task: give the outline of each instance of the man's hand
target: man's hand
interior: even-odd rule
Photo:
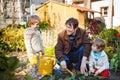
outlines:
[[[95,76],[97,76],[99,73],[99,71],[97,70],[94,75]]]
[[[80,69],[81,73],[82,74],[86,73],[84,72],[87,71],[86,64],[87,57],[83,56]]]
[[[62,60],[60,64],[63,69],[66,69],[67,67],[65,60],[63,60],[63,62]]]

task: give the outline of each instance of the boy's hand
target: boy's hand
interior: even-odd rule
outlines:
[[[89,75],[91,75],[91,73],[93,72],[89,71]]]
[[[40,51],[40,56],[43,56],[45,54],[41,52]]]
[[[94,75],[94,72],[96,70],[93,69],[91,70],[89,70],[89,74],[90,76],[92,72]]]
[[[97,76],[99,73],[99,71],[97,70],[94,75],[95,76]]]

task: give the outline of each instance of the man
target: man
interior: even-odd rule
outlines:
[[[91,48],[90,39],[89,40],[87,33],[86,35],[86,31],[78,27],[78,20],[74,18],[70,18],[66,21],[65,26],[66,24],[66,29],[64,30],[60,33],[59,32],[58,38],[57,45],[56,43],[55,50],[55,54],[56,58],[60,61],[60,65],[63,69],[67,68],[71,70],[73,69],[73,67],[72,63],[75,63],[76,64],[75,69],[80,70],[82,75],[83,74],[84,74],[87,69],[86,66],[86,62],[90,53]]]

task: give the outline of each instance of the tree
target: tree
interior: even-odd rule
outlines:
[[[15,24],[15,0],[11,0],[13,1],[12,4],[12,24]]]
[[[5,1],[3,2],[3,0],[1,0],[4,4],[3,7],[3,20],[6,25],[6,17],[7,13],[6,15],[7,11],[6,9],[7,7],[7,0],[4,0]]]

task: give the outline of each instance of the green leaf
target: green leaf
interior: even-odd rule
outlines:
[[[14,66],[15,69],[21,67],[26,66],[28,64],[24,62],[20,62],[18,63]]]
[[[20,80],[33,80],[33,78],[29,75],[25,77]]]

